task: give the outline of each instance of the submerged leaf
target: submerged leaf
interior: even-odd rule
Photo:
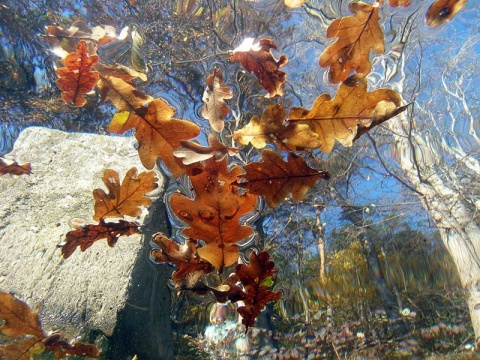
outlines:
[[[4,335],[13,338],[20,337],[23,335],[31,335],[37,338],[43,338],[44,336],[38,314],[38,311],[33,312],[25,302],[15,298],[12,294],[0,291],[0,319],[3,323],[0,327],[0,332]]]
[[[429,26],[434,27],[441,25],[446,22],[451,20],[466,4],[467,0],[436,0],[431,4],[426,13],[426,22]]]
[[[286,73],[278,70],[288,64],[288,59],[284,54],[277,61],[273,56],[270,49],[276,49],[276,46],[271,39],[260,39],[258,43],[254,44],[252,38],[248,38],[238,47],[233,51],[229,61],[240,61],[241,65],[248,71],[253,72],[261,84],[268,92],[267,98],[273,98],[279,96],[283,96],[283,90],[286,79]]]
[[[202,100],[204,104],[201,109],[201,115],[208,120],[212,129],[217,132],[221,132],[224,127],[224,119],[231,111],[224,101],[232,98],[233,94],[229,87],[223,87],[224,81],[221,69],[215,69],[214,72],[207,77],[207,85]]]
[[[173,155],[182,159],[183,164],[188,165],[212,158],[216,161],[220,161],[224,159],[226,155],[233,156],[239,152],[238,148],[232,147],[228,147],[221,143],[212,132],[208,136],[209,146],[204,146],[188,141],[181,141],[182,147],[174,150]]]

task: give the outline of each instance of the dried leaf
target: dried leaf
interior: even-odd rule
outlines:
[[[311,110],[295,107],[290,110],[289,121],[300,121],[304,124],[309,124],[311,131],[319,135],[318,147],[325,153],[329,153],[333,148],[335,140],[339,141],[343,146],[351,146],[359,128],[369,128],[377,117],[383,121],[393,114],[401,102],[400,96],[394,90],[386,89],[379,89],[372,92],[367,92],[367,80],[354,75],[341,84],[334,99],[327,94],[320,95],[315,101]],[[390,109],[387,114],[386,109]]]
[[[58,88],[63,91],[61,95],[62,99],[68,104],[72,102],[75,107],[80,107],[86,104],[87,101],[84,95],[92,91],[97,82],[99,77],[99,72],[90,70],[98,61],[98,56],[95,55],[89,56],[86,42],[82,40],[78,44],[76,52],[68,55],[65,59],[65,67],[59,68],[55,71],[59,77],[57,81]]]
[[[284,2],[286,6],[291,7],[289,8],[294,8],[302,6],[306,1],[307,0],[285,0]]]
[[[184,245],[180,245],[175,241],[168,238],[163,233],[158,233],[153,236],[152,242],[160,248],[151,250],[150,256],[153,261],[157,263],[166,263],[171,262],[177,266],[177,270],[173,273],[172,280],[177,281],[185,279],[192,273],[201,272],[205,274],[212,272],[214,268],[211,264],[200,258],[196,254],[196,249],[197,241],[192,239],[186,239]]]
[[[3,323],[0,327],[0,332],[4,335],[12,338],[16,338],[27,334],[42,339],[44,336],[38,314],[38,311],[33,312],[25,302],[15,298],[12,294],[0,291],[0,319]]]
[[[321,178],[326,179],[330,178],[328,172],[315,170],[309,167],[303,158],[289,152],[288,162],[284,162],[280,155],[271,150],[264,150],[262,153],[263,162],[255,162],[245,165],[244,169],[246,173],[240,176],[244,181],[239,182],[238,185],[247,189],[251,193],[265,196],[266,203],[273,209],[291,193],[294,201],[301,200],[309,189]]]
[[[318,134],[312,132],[307,124],[291,123],[287,124],[285,121],[285,108],[280,104],[267,106],[262,115],[261,119],[257,116],[253,116],[249,123],[241,129],[236,131],[233,136],[234,140],[244,145],[248,145],[250,143],[255,147],[259,149],[265,147],[267,143],[275,143],[282,150],[294,151],[298,148],[314,148],[319,146]]]
[[[105,170],[102,180],[108,189],[108,195],[103,189],[94,189],[93,194],[95,201],[95,214],[93,219],[97,221],[107,218],[121,218],[125,215],[135,217],[141,214],[141,206],[149,206],[153,200],[145,195],[158,187],[156,176],[154,172],[143,172],[139,174],[135,167],[129,170],[120,186],[119,174],[115,171],[110,169]]]
[[[441,25],[446,22],[451,20],[464,6],[468,0],[436,0],[431,4],[426,13],[426,22],[429,26],[434,27]]]
[[[231,111],[225,101],[232,98],[233,94],[229,87],[223,87],[224,81],[221,69],[215,69],[214,72],[207,77],[207,85],[202,100],[204,104],[201,109],[201,116],[208,119],[212,129],[217,132],[221,132],[224,127],[224,119]]]
[[[4,345],[0,345],[0,360],[31,360],[35,354],[41,354],[44,352],[45,348],[43,344],[39,338],[33,337],[35,338],[24,338],[19,341],[14,341],[16,342]]]
[[[143,165],[148,169],[152,169],[155,166],[157,157],[161,157],[167,167],[173,175],[178,176],[184,172],[185,167],[180,160],[173,155],[173,150],[181,146],[181,141],[190,139],[199,135],[200,131],[198,126],[188,121],[172,118],[176,110],[162,99],[155,99],[149,104],[148,109],[137,109],[133,111],[124,111],[115,115],[109,127],[110,132],[121,134],[133,128],[136,128],[136,137],[139,142],[139,155]]]
[[[280,300],[281,292],[271,292],[266,284],[272,283],[265,280],[272,279],[276,272],[274,269],[275,263],[270,260],[267,252],[261,252],[257,255],[253,250],[250,254],[250,265],[241,264],[237,265],[235,273],[239,278],[244,288],[245,294],[242,300],[245,305],[238,308],[237,311],[243,317],[242,322],[246,327],[246,331],[253,326],[256,318],[265,307],[268,302]]]
[[[98,358],[100,355],[100,351],[95,345],[78,342],[71,344],[61,339],[60,334],[54,333],[44,340],[45,349],[53,352],[56,358],[63,359],[68,355],[72,355],[83,356],[93,358]]]
[[[31,165],[30,163],[26,163],[21,165],[16,162],[17,161],[11,161],[0,157],[0,176],[7,174],[18,176],[23,175],[27,175],[31,174]]]
[[[197,250],[199,256],[207,261],[220,270],[235,263],[238,258],[238,249],[236,243],[248,237],[253,232],[251,227],[240,224],[240,218],[254,210],[257,201],[256,196],[248,193],[239,194],[237,186],[233,184],[242,171],[240,167],[236,166],[229,171],[227,169],[227,163],[225,159],[220,162],[210,159],[205,162],[205,169],[200,174],[190,177],[195,194],[194,200],[180,194],[173,194],[170,199],[171,206],[177,217],[187,223],[190,227],[181,231],[185,236],[206,242],[206,246]]]
[[[261,39],[258,43],[254,44],[252,38],[248,38],[238,47],[233,51],[229,61],[240,61],[241,65],[249,72],[253,72],[261,84],[268,92],[267,98],[271,98],[284,95],[283,90],[286,79],[286,73],[278,70],[288,64],[288,59],[284,54],[277,61],[273,56],[270,50],[277,48],[271,39]]]
[[[112,247],[116,244],[120,236],[128,236],[139,232],[138,224],[134,222],[130,222],[123,220],[119,220],[119,222],[109,222],[107,223],[101,218],[99,224],[91,224],[79,227],[78,229],[70,231],[66,234],[65,243],[57,246],[61,248],[63,258],[66,259],[71,256],[78,246],[81,250],[83,252],[94,244],[93,243],[102,239],[107,239],[108,246]]]
[[[174,150],[173,155],[182,159],[183,164],[188,165],[212,158],[216,161],[220,161],[224,159],[226,155],[233,156],[239,152],[238,148],[232,147],[228,147],[221,143],[213,133],[209,133],[208,138],[210,146],[202,146],[196,143],[188,141],[181,141],[182,147]]]
[[[374,5],[370,5],[362,2],[351,2],[348,7],[355,15],[345,17],[338,19],[331,23],[327,30],[327,37],[331,38],[335,37],[338,38],[335,42],[328,46],[321,55],[319,61],[320,66],[325,67],[330,67],[329,78],[332,83],[337,83],[345,80],[349,75],[351,71],[355,71],[359,74],[365,76],[370,72],[371,66],[369,59],[370,49],[380,54],[384,52],[384,39],[382,30],[379,24],[378,3]]]
[[[408,7],[410,4],[410,0],[388,0],[390,6],[395,7],[401,6]]]

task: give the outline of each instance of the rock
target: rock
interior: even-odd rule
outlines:
[[[141,172],[145,170],[141,164],[131,138],[83,134],[73,134],[42,128],[28,128],[21,133],[10,156],[22,163],[31,162],[33,175],[14,178],[7,176],[0,177],[0,280],[0,290],[11,292],[34,308],[37,304],[41,304],[41,320],[45,330],[59,330],[68,338],[101,332],[113,338],[112,350],[116,358],[125,358],[126,354],[135,355],[142,359],[172,358],[172,332],[169,321],[170,295],[165,282],[171,272],[167,268],[153,265],[148,261],[149,237],[138,235],[120,238],[116,246],[111,248],[101,239],[85,252],[78,250],[65,261],[56,245],[62,242],[67,232],[72,230],[71,222],[79,218],[93,224],[93,188],[106,188],[101,180],[105,167],[116,170],[122,179],[128,169],[134,166]],[[165,231],[167,221],[164,204],[160,201],[155,203],[149,217],[156,221],[145,221],[145,217],[136,220],[145,225],[142,229],[149,234],[155,231]]]

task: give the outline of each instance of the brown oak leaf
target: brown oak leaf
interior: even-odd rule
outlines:
[[[120,236],[128,236],[134,234],[139,233],[139,228],[137,223],[123,220],[119,220],[119,222],[106,222],[101,218],[99,224],[88,224],[71,231],[66,234],[65,243],[57,246],[61,248],[63,258],[66,259],[73,254],[77,247],[80,247],[82,252],[92,246],[94,242],[104,239],[107,239],[108,246],[112,247],[116,244]]]
[[[233,184],[242,171],[237,165],[228,172],[226,159],[219,162],[210,159],[205,162],[205,168],[201,173],[190,177],[195,194],[195,198],[191,199],[181,194],[173,194],[170,199],[171,206],[177,217],[188,224],[189,228],[182,230],[182,234],[188,237],[206,242],[206,246],[197,250],[199,256],[221,271],[223,267],[233,265],[238,260],[238,248],[236,243],[248,237],[252,232],[252,227],[240,224],[240,218],[254,210],[257,200],[256,196],[248,193],[238,194],[238,186]]]
[[[327,30],[327,38],[339,38],[324,50],[320,57],[319,61],[320,67],[330,67],[329,74],[329,78],[332,83],[337,83],[345,80],[349,75],[351,71],[355,71],[359,74],[365,76],[370,72],[371,66],[369,58],[370,49],[380,54],[384,52],[384,38],[382,30],[379,24],[378,5],[370,5],[363,2],[351,2],[348,9],[356,15],[341,18],[336,20],[331,23]]]
[[[284,95],[283,89],[286,79],[286,73],[278,70],[288,64],[288,58],[283,54],[277,61],[273,56],[270,50],[277,48],[271,39],[260,39],[258,43],[254,44],[252,38],[248,38],[238,47],[233,51],[229,61],[240,61],[241,65],[249,72],[253,72],[261,84],[268,92],[267,98],[271,98]]]
[[[244,306],[240,306],[237,310],[242,317],[242,322],[246,327],[246,331],[253,326],[256,318],[265,307],[268,302],[280,300],[281,292],[272,292],[269,289],[273,283],[273,278],[276,272],[274,269],[275,263],[270,260],[267,252],[261,252],[257,254],[253,250],[249,256],[250,265],[241,264],[237,264],[235,272],[243,285],[245,293],[243,297]]]
[[[4,335],[13,338],[21,337],[23,335],[31,335],[37,338],[43,338],[44,336],[38,314],[38,311],[33,312],[25,302],[15,298],[12,294],[0,291],[0,320],[3,320],[3,324],[0,327],[0,332]]]
[[[8,174],[13,175],[19,176],[20,175],[27,175],[31,174],[31,163],[19,164],[15,161],[11,161],[0,157],[0,176]]]
[[[109,132],[122,134],[128,130],[135,128],[136,132],[135,136],[139,142],[139,155],[143,165],[148,169],[152,169],[155,165],[158,157],[161,157],[166,167],[171,171],[174,176],[178,176],[184,172],[185,167],[182,163],[181,159],[176,158],[173,154],[173,150],[181,146],[181,141],[191,139],[199,135],[200,129],[198,126],[188,121],[172,118],[176,110],[162,99],[155,99],[149,104],[148,108],[136,109],[133,111],[123,111],[116,114],[113,119],[109,127]]]
[[[263,113],[261,118],[255,115],[245,127],[234,132],[233,139],[243,145],[251,144],[258,149],[265,147],[267,143],[274,143],[282,150],[294,151],[298,148],[313,148],[318,147],[318,134],[311,131],[309,126],[305,124],[293,123],[286,123],[284,106],[280,104],[276,104],[267,106]]]
[[[201,108],[201,116],[208,119],[212,129],[217,132],[221,132],[224,127],[224,119],[231,111],[225,101],[232,98],[233,94],[229,87],[222,86],[224,82],[221,69],[218,68],[213,71],[213,73],[208,76],[206,81],[207,85],[204,92],[202,100],[204,104]]]
[[[446,22],[451,20],[466,4],[467,0],[436,0],[431,4],[426,13],[426,23],[432,27],[436,27]]]
[[[401,6],[406,7],[408,7],[410,4],[410,0],[388,0],[390,6],[395,7]]]
[[[185,240],[185,244],[181,245],[177,242],[168,238],[163,233],[158,233],[153,236],[152,241],[159,249],[151,249],[150,256],[153,261],[157,263],[166,263],[171,262],[177,266],[177,270],[173,273],[172,280],[177,281],[185,279],[191,274],[202,271],[205,274],[212,272],[214,268],[211,264],[197,256],[196,251],[197,241],[193,239],[188,238]]]
[[[71,344],[61,339],[61,335],[57,333],[54,333],[44,340],[43,342],[45,349],[53,352],[56,358],[61,359],[65,359],[67,355],[72,355],[83,356],[93,358],[98,358],[100,355],[100,351],[95,345],[78,342]]]
[[[228,147],[219,141],[214,133],[210,133],[208,136],[209,146],[202,146],[196,143],[188,141],[180,141],[182,147],[174,150],[173,155],[182,159],[183,164],[188,165],[212,158],[216,161],[220,161],[224,159],[226,155],[233,156],[238,153],[239,149],[234,147]]]
[[[318,97],[310,110],[298,107],[291,108],[289,116],[289,121],[300,121],[304,124],[309,124],[311,131],[319,135],[318,142],[311,145],[320,148],[323,152],[328,153],[333,149],[335,141],[339,141],[344,146],[351,146],[357,134],[359,128],[370,128],[372,123],[380,123],[395,115],[397,109],[401,102],[400,97],[396,91],[388,89],[379,89],[372,92],[367,92],[367,82],[365,78],[354,75],[341,84],[333,100],[329,94],[323,94]]]
[[[135,217],[141,214],[141,206],[150,206],[152,199],[144,195],[158,188],[156,176],[154,172],[143,172],[139,174],[137,168],[131,168],[125,176],[122,183],[120,184],[119,174],[115,171],[110,169],[105,170],[102,180],[108,189],[108,193],[101,189],[92,190],[95,201],[95,212],[93,219],[97,221],[107,218],[121,218],[125,215]]]
[[[76,52],[68,55],[65,59],[65,67],[59,68],[55,71],[59,77],[57,81],[58,88],[63,91],[61,95],[62,99],[68,104],[71,103],[76,107],[80,107],[86,104],[87,101],[85,95],[94,89],[99,77],[99,73],[96,71],[92,71],[92,67],[98,62],[98,56],[96,55],[89,56],[86,42],[82,40],[78,44]]]
[[[330,175],[325,171],[320,171],[313,169],[308,166],[303,158],[298,156],[293,153],[289,153],[287,162],[283,161],[280,155],[271,150],[266,149],[262,153],[263,161],[250,163],[244,166],[245,174],[239,176],[244,180],[237,184],[246,189],[251,193],[264,196],[267,203],[273,209],[291,193],[294,201],[301,200],[309,189],[321,178],[328,179]]]

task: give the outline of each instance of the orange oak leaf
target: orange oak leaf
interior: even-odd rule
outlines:
[[[337,83],[345,80],[349,75],[351,71],[355,71],[359,74],[365,76],[370,72],[371,66],[369,59],[370,49],[380,54],[384,52],[384,38],[383,33],[379,25],[378,4],[374,5],[370,5],[362,2],[351,2],[348,9],[356,15],[341,18],[333,21],[327,30],[327,38],[339,38],[324,50],[320,57],[319,61],[320,67],[330,67],[329,74],[329,78],[332,83]]]
[[[68,55],[65,59],[65,67],[59,68],[55,71],[59,77],[57,81],[58,88],[63,91],[61,95],[62,99],[68,104],[71,103],[76,107],[80,107],[86,104],[87,101],[84,95],[92,91],[98,80],[100,74],[96,71],[92,71],[92,67],[98,62],[98,56],[96,55],[89,56],[86,42],[82,40],[78,44],[76,52]]]
[[[252,232],[252,227],[240,224],[240,218],[254,210],[257,200],[256,196],[248,193],[238,194],[238,186],[233,184],[242,171],[237,165],[228,172],[226,159],[219,162],[210,159],[205,162],[205,168],[201,173],[190,177],[196,198],[192,199],[180,194],[173,194],[170,198],[171,206],[177,217],[188,224],[189,228],[182,230],[182,234],[193,239],[204,241],[207,245],[197,250],[199,256],[221,271],[223,267],[233,265],[238,260],[238,248],[236,243],[248,237]]]
[[[217,68],[207,78],[207,85],[202,100],[204,104],[201,108],[201,116],[208,119],[212,129],[217,132],[221,132],[224,127],[224,119],[231,111],[225,101],[232,98],[233,94],[229,87],[222,86],[224,82],[221,69]]]
[[[22,175],[27,175],[31,174],[31,165],[30,163],[20,164],[22,165],[19,164],[15,161],[11,161],[0,157],[0,176],[8,174],[17,176]]]
[[[280,300],[281,292],[272,292],[269,289],[273,283],[273,278],[276,272],[274,269],[275,263],[270,260],[267,252],[261,252],[257,254],[253,250],[249,256],[250,265],[241,264],[237,264],[235,272],[243,285],[245,294],[243,297],[244,306],[240,306],[237,310],[242,317],[242,322],[246,327],[246,331],[253,326],[256,318],[265,307],[268,302]]]
[[[261,118],[255,115],[245,127],[234,132],[233,139],[243,145],[251,144],[258,149],[265,147],[267,143],[275,143],[280,149],[285,150],[293,151],[299,148],[313,148],[318,146],[318,134],[311,131],[309,126],[305,124],[293,123],[287,123],[285,117],[285,110],[282,104],[268,105],[263,113]]]
[[[436,27],[450,20],[463,8],[467,1],[468,0],[436,0],[431,4],[426,13],[426,23],[432,27]]]
[[[23,335],[30,335],[37,338],[43,338],[44,336],[38,314],[38,311],[33,312],[25,302],[15,298],[12,294],[0,291],[0,320],[4,321],[0,328],[0,332],[4,335],[13,338],[21,337]]]
[[[139,228],[137,223],[123,220],[119,220],[119,222],[106,222],[101,218],[99,224],[90,224],[78,227],[78,228],[67,233],[64,244],[57,245],[61,250],[63,258],[66,259],[73,254],[77,247],[80,247],[82,252],[92,246],[94,242],[104,239],[107,239],[108,246],[112,247],[116,244],[120,236],[128,236],[134,234],[139,233]]]
[[[267,203],[273,209],[291,193],[294,201],[301,200],[309,189],[321,178],[328,179],[330,175],[325,171],[320,171],[310,168],[302,157],[298,156],[293,153],[289,153],[287,162],[283,161],[280,155],[271,150],[266,149],[262,153],[263,161],[250,163],[244,166],[245,174],[239,176],[245,180],[238,182],[238,185],[247,189],[251,193],[264,196]]]
[[[149,104],[148,108],[136,109],[133,111],[123,111],[116,114],[111,123],[108,130],[113,133],[122,134],[128,130],[135,128],[136,132],[135,136],[139,142],[139,155],[143,165],[148,169],[152,169],[155,165],[158,157],[161,157],[166,167],[171,171],[174,176],[178,176],[184,172],[185,167],[182,163],[181,159],[174,157],[173,150],[181,146],[181,141],[191,139],[199,135],[200,129],[198,126],[188,121],[172,118],[176,110],[162,99],[155,99]]]
[[[390,6],[395,7],[401,6],[408,7],[410,4],[410,0],[388,0]]]
[[[310,145],[320,148],[323,152],[328,153],[333,149],[335,141],[339,141],[344,146],[351,146],[357,134],[358,129],[369,128],[374,121],[380,123],[395,115],[396,110],[402,101],[396,91],[388,89],[379,89],[372,92],[367,92],[367,82],[365,78],[354,75],[341,84],[333,100],[329,94],[321,94],[314,102],[312,109],[308,110],[300,107],[295,107],[290,110],[289,121],[300,121],[305,124],[309,124],[311,130],[319,135],[318,142]]]
[[[196,143],[188,141],[180,141],[182,147],[174,150],[173,155],[182,159],[183,164],[188,165],[212,158],[216,161],[220,161],[224,159],[226,155],[233,156],[238,153],[239,149],[234,147],[228,147],[221,143],[212,132],[208,136],[209,146],[202,146]]]
[[[187,238],[184,245],[181,245],[175,241],[168,238],[163,233],[158,233],[153,236],[152,241],[159,248],[150,250],[150,256],[153,261],[157,263],[166,263],[171,262],[177,266],[177,270],[173,273],[172,280],[177,281],[185,279],[191,274],[202,271],[205,274],[212,272],[214,268],[211,264],[197,256],[196,251],[197,241],[192,239]]]
[[[101,189],[92,190],[95,201],[95,213],[93,217],[96,221],[107,218],[121,218],[125,215],[135,217],[141,214],[141,206],[149,206],[152,201],[146,194],[154,190],[158,187],[156,176],[154,172],[143,172],[139,174],[137,168],[131,168],[125,176],[122,183],[120,184],[119,174],[115,171],[110,169],[105,170],[102,180],[108,189],[108,193]]]
[[[240,61],[241,65],[249,72],[253,72],[261,84],[268,92],[267,98],[273,98],[279,96],[283,96],[283,90],[286,79],[286,73],[278,70],[288,64],[288,58],[283,54],[277,61],[273,56],[270,50],[277,48],[271,39],[260,39],[259,42],[254,44],[254,38],[247,38],[240,46],[233,50],[230,59],[231,62]]]

